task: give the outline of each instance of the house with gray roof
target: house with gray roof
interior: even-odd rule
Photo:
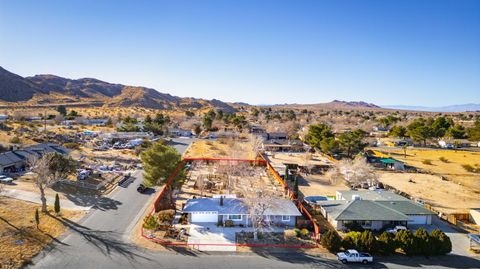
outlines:
[[[0,154],[0,173],[7,173],[19,171],[24,169],[27,161],[30,156],[34,156],[39,157],[46,153],[55,152],[64,155],[68,154],[69,150],[66,148],[57,144],[51,143],[42,143],[33,145],[26,147],[22,149],[5,152]]]
[[[242,198],[231,198],[216,197],[212,198],[198,198],[188,200],[183,209],[183,213],[187,213],[189,222],[193,224],[203,224],[210,223],[212,224],[223,223],[228,220],[232,220],[235,225],[251,226],[252,222],[250,218],[250,209],[249,207]],[[263,214],[265,221],[275,225],[293,227],[296,223],[296,218],[302,215],[291,200],[283,199],[272,199],[272,203]]]
[[[338,230],[345,230],[348,224],[354,222],[360,224],[363,228],[373,230],[380,230],[386,227],[398,225],[402,225],[407,226],[413,224],[431,225],[432,217],[435,213],[419,205],[404,197],[389,191],[381,190],[369,191],[337,191],[336,200],[318,201],[316,203],[320,208],[323,216]]]

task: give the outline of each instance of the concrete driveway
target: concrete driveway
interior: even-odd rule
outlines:
[[[193,245],[193,249],[194,248],[201,251],[236,251],[236,246],[232,245],[236,243],[236,232],[240,232],[242,229],[232,228],[225,228],[210,224],[201,225],[191,224],[189,234],[188,240],[188,244]],[[196,244],[200,244],[196,246]]]

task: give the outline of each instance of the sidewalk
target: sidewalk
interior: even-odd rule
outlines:
[[[12,189],[5,189],[3,193],[5,196],[17,199],[35,203],[39,204],[41,203],[40,199],[40,195],[36,193],[27,191]],[[91,206],[79,206],[74,203],[71,201],[64,199],[60,199],[60,204],[62,208],[73,210],[80,210],[87,211],[91,209]],[[53,205],[54,203],[55,198],[54,196],[50,196],[46,195],[47,200],[47,204],[49,205]]]

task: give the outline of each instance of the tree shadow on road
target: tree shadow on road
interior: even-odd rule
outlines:
[[[69,194],[65,194],[65,196],[68,200],[72,201],[75,205],[87,207],[91,207],[95,209],[98,209],[102,211],[111,210],[117,210],[119,205],[123,204],[122,203],[116,200],[107,197],[97,196],[75,195]]]
[[[344,265],[340,264],[338,261],[324,257],[324,255],[315,255],[306,253],[300,250],[293,249],[277,248],[270,248],[252,247],[251,249],[253,253],[257,255],[268,259],[291,263],[292,264],[307,264],[312,265],[316,267],[327,268],[344,268]]]
[[[452,254],[443,256],[425,257],[416,256],[418,257],[394,256],[383,259],[379,259],[375,264],[374,268],[388,268],[392,265],[400,265],[400,266],[416,268],[428,266],[436,266],[444,268],[480,268],[480,256],[478,259],[473,257],[463,256]]]
[[[140,252],[138,248],[135,245],[123,242],[121,234],[111,231],[105,231],[93,230],[85,226],[79,224],[67,219],[66,218],[55,218],[66,226],[72,231],[80,235],[91,245],[99,250],[103,255],[107,256],[111,256],[115,253],[119,254],[122,256],[126,257],[129,261],[133,262],[140,258],[146,260],[151,261],[151,259],[139,254]]]

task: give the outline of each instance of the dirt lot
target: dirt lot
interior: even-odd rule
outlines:
[[[200,158],[228,158],[251,159],[255,159],[256,155],[254,151],[254,145],[255,141],[249,140],[249,138],[241,139],[225,139],[221,138],[217,140],[199,140],[194,142],[185,153],[185,157]]]
[[[323,174],[318,171],[315,173],[310,173],[300,172],[299,183],[299,189],[304,196],[335,196],[337,190],[345,190],[349,188],[342,182],[332,185],[331,183]],[[324,167],[334,165],[331,161],[325,157],[319,154],[303,153],[276,153],[267,157],[269,159],[274,167],[279,165],[288,164],[298,164],[296,165],[307,167],[311,169],[315,166],[320,166]]]
[[[57,217],[50,209],[50,215],[40,214],[40,222],[39,229],[36,228],[34,213],[36,208],[41,209],[39,205],[5,197],[0,197],[0,260],[1,268],[20,268],[45,247],[53,241],[53,239],[61,235],[67,228],[60,222],[64,219],[74,220],[78,219],[82,216],[81,212],[62,210],[61,216]]]
[[[410,195],[415,198],[419,198],[430,204],[442,212],[446,213],[461,212],[465,211],[469,208],[480,206],[480,192],[473,191],[472,189],[456,183],[449,181],[442,180],[440,176],[414,173],[402,173],[380,172],[379,177],[380,181],[389,185]],[[412,180],[414,183],[408,181]]]
[[[405,158],[403,150],[398,148],[382,148],[379,152],[384,152],[397,159],[405,162],[409,165],[428,171],[435,174],[443,176],[450,180],[472,188],[477,191],[480,191],[480,174],[468,172],[461,166],[464,164],[468,164],[473,166],[480,165],[480,152],[457,151],[453,150],[431,149],[407,149],[407,158]],[[431,164],[422,163],[426,160],[430,160]],[[443,156],[444,160],[440,160]]]

